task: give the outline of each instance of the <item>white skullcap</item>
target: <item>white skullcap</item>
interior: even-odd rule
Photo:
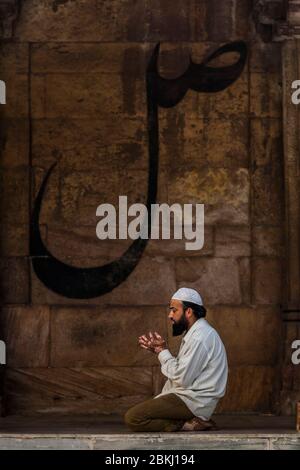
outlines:
[[[203,306],[203,304],[202,299],[200,295],[196,290],[190,288],[186,288],[184,287],[179,289],[178,289],[172,297],[172,299],[174,299],[184,301],[191,302],[198,305]]]

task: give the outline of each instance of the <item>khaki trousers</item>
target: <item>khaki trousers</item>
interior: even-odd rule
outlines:
[[[127,426],[134,432],[170,432],[179,431],[187,420],[192,419],[194,416],[182,400],[176,394],[167,394],[157,398],[147,400],[129,409],[126,413],[124,419]]]

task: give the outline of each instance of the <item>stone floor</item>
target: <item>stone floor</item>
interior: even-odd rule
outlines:
[[[153,450],[172,449],[192,450],[211,449],[261,449],[265,450],[278,449],[300,449],[300,433],[296,433],[294,417],[280,417],[269,415],[218,415],[214,418],[219,428],[218,431],[202,433],[154,433],[142,434],[129,432],[122,422],[120,416],[101,416],[47,416],[31,417],[11,416],[0,419],[0,449],[88,449],[129,450],[149,449]]]

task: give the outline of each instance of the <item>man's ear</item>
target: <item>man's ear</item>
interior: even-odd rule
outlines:
[[[187,314],[186,317],[187,318],[191,318],[191,317],[193,314],[193,310],[189,307],[188,307],[185,312]]]

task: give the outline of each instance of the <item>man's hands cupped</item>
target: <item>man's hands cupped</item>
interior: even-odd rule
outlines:
[[[138,342],[141,348],[148,350],[156,354],[159,354],[162,350],[167,349],[166,341],[156,332],[152,333],[153,332],[149,332],[149,336],[145,335],[140,336]]]

